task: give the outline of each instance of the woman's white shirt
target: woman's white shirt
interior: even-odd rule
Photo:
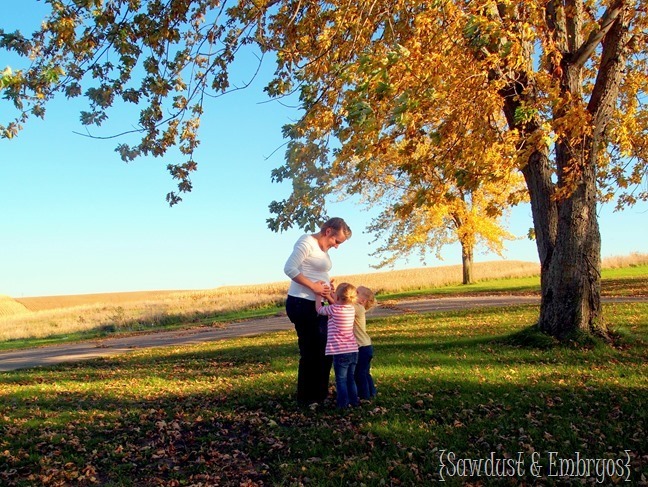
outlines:
[[[317,240],[314,236],[307,234],[299,238],[294,247],[284,267],[284,272],[291,280],[288,295],[315,301],[316,297],[314,292],[308,288],[292,280],[295,277],[300,273],[313,282],[323,281],[328,284],[331,282],[328,273],[332,266],[328,253],[321,250]]]

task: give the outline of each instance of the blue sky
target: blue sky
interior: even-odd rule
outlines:
[[[290,187],[270,182],[270,171],[282,164],[284,152],[281,127],[298,116],[294,110],[266,99],[261,78],[249,88],[208,102],[200,131],[202,142],[195,156],[200,167],[192,180],[195,188],[180,204],[170,209],[164,196],[176,187],[165,167],[178,159],[143,158],[126,165],[114,150],[119,140],[97,140],[73,134],[84,130],[79,121],[79,111],[85,107],[83,100],[71,101],[61,98],[49,106],[45,120],[31,119],[16,140],[0,139],[0,190],[4,215],[0,237],[0,293],[14,297],[166,289],[206,289],[226,285],[266,283],[286,280],[282,266],[301,232],[298,228],[279,234],[267,230],[268,203],[288,196]],[[363,232],[374,214],[351,202],[331,203],[328,215],[346,218],[354,232],[352,239],[332,251],[333,275],[374,272],[375,258],[370,257],[372,236]],[[615,214],[610,206],[599,209],[604,256],[648,251],[648,205],[644,204]],[[507,244],[506,259],[538,261],[535,243],[524,238]],[[515,234],[524,236],[532,225],[529,207],[514,208],[508,227]],[[4,12],[10,12],[0,20],[0,29],[23,25],[15,16],[27,7],[9,0],[0,0]],[[117,107],[108,126],[97,135],[110,135],[133,125]],[[444,261],[428,258],[427,266],[460,264],[460,248],[450,245],[443,253]],[[396,268],[421,267],[417,255],[406,261],[398,261]],[[475,261],[497,260],[498,256],[476,252]],[[242,64],[233,82],[245,82],[246,64]],[[15,61],[0,52],[0,70]],[[6,123],[7,103],[0,100],[0,118]]]

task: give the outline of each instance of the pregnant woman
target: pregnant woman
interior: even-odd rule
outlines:
[[[317,296],[322,296],[334,289],[329,274],[332,265],[328,252],[332,248],[337,248],[351,236],[352,231],[342,218],[331,218],[322,225],[318,233],[304,235],[298,239],[284,267],[284,271],[291,280],[286,303],[286,312],[297,333],[300,356],[298,372],[297,395],[298,402],[303,405],[320,404],[327,398],[332,360],[325,355],[327,331],[327,317],[318,315],[315,305]]]

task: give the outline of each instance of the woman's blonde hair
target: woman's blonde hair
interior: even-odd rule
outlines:
[[[364,286],[359,286],[357,289],[357,295],[365,298],[365,302],[364,307],[368,310],[376,306],[376,302],[375,293],[370,289]]]
[[[336,296],[339,301],[346,303],[354,303],[357,298],[357,292],[356,287],[349,283],[340,283],[336,288]]]

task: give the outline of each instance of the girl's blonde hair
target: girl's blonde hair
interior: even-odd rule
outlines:
[[[349,283],[344,282],[338,285],[336,289],[336,296],[338,301],[345,303],[355,303],[357,296],[357,292],[356,287]]]
[[[366,310],[368,310],[376,306],[376,302],[375,293],[370,289],[364,286],[359,286],[357,289],[357,295],[363,297],[365,300],[364,306]]]

